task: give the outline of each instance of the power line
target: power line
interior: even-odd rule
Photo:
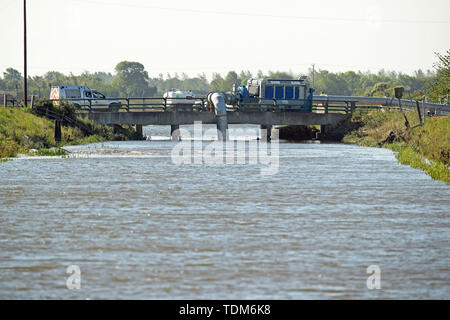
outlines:
[[[347,22],[366,23],[368,19],[360,18],[351,18],[329,17],[294,16],[290,15],[278,15],[259,13],[251,13],[227,11],[208,10],[204,10],[184,8],[165,7],[149,5],[117,2],[106,2],[91,0],[70,0],[76,2],[80,2],[103,5],[114,6],[128,7],[145,8],[175,12],[186,12],[204,14],[230,15],[235,16],[245,16],[265,18],[290,19],[300,20],[319,21],[328,22],[332,21],[337,22]],[[397,19],[380,19],[376,22],[397,23],[418,23],[441,24],[446,24],[450,23],[450,20],[419,20]]]

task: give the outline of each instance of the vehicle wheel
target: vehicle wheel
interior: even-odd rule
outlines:
[[[109,109],[108,110],[112,112],[118,112],[120,109],[121,105],[117,103],[112,103],[109,105]]]

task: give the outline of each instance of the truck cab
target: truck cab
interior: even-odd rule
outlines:
[[[89,108],[101,110],[105,109],[109,111],[118,111],[121,106],[120,100],[109,99],[103,94],[86,86],[53,86],[51,89],[50,98],[53,102],[54,105],[58,105],[60,100],[65,99],[70,103],[74,103],[78,109]]]

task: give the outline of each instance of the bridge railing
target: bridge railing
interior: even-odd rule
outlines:
[[[353,96],[341,96],[334,95],[330,96],[313,96],[313,103],[316,104],[326,105],[327,104],[349,104],[354,106],[354,108],[366,108],[372,106],[380,108],[385,108],[392,109],[399,108],[399,101],[403,109],[404,108],[417,108],[417,106],[429,110],[438,110],[444,112],[450,112],[450,105],[447,104],[433,103],[425,101],[420,101],[404,99],[399,99],[392,97],[375,97]]]
[[[157,111],[178,110],[183,110],[202,111],[206,110],[206,97],[192,98],[175,98],[153,97],[120,97],[108,98],[107,99],[97,98],[86,98],[82,99],[78,98],[50,99],[55,105],[62,101],[75,104],[80,111],[96,112],[113,111],[119,112],[146,111]],[[191,100],[193,102],[187,102],[187,100]],[[180,100],[180,104],[176,102]]]
[[[294,111],[321,113],[343,113],[348,114],[357,109],[379,109],[383,108],[394,109],[398,109],[398,99],[394,98],[364,97],[342,96],[314,96],[312,106],[310,100],[304,99],[291,100],[258,98],[245,101],[240,101],[233,105],[227,106],[227,109],[231,111],[271,111],[275,112]],[[206,96],[191,98],[137,97],[124,97],[101,99],[97,98],[85,99],[74,98],[58,99],[51,99],[55,104],[64,101],[78,105],[81,112],[145,112],[152,111],[156,112],[173,111],[207,111],[208,109]],[[401,99],[402,108],[416,108],[418,104],[423,110],[439,110],[444,113],[450,113],[450,106],[420,101],[405,100]]]
[[[103,99],[98,99],[94,98],[90,99],[64,98],[66,99],[49,99],[55,103],[62,101],[73,103],[79,106],[79,111],[94,112],[131,112],[154,111],[158,112],[171,111],[207,111],[206,97],[191,98],[192,103],[186,103],[186,98],[141,97],[138,98],[130,97],[124,98],[110,98],[109,101],[120,101],[120,105],[115,105]],[[275,112],[292,111],[297,111],[321,113],[352,113],[355,108],[380,108],[377,106],[356,106],[351,104],[351,102],[320,103],[315,103],[311,106],[307,106],[310,100],[304,99],[299,99],[295,101],[290,101],[278,99],[268,99],[261,98],[257,99],[253,99],[252,102],[241,102],[235,105],[230,105],[226,108],[231,111],[271,111]],[[181,103],[175,103],[178,99]]]

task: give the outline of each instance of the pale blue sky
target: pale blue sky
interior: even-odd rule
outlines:
[[[406,1],[400,0],[296,1],[292,0],[260,1],[229,0],[225,1],[197,0],[188,1],[174,0],[28,0],[28,71],[30,75],[40,75],[50,70],[78,74],[86,70],[113,72],[114,66],[122,60],[140,61],[153,78],[162,73],[185,72],[192,76],[203,72],[209,77],[213,71],[221,72],[247,70],[280,70],[304,74],[313,62],[318,69],[334,71],[358,70],[375,72],[381,69],[410,73],[418,69],[431,69],[436,59],[434,52],[443,53],[450,48],[450,0]],[[9,67],[23,71],[23,0],[0,0],[0,73]]]

